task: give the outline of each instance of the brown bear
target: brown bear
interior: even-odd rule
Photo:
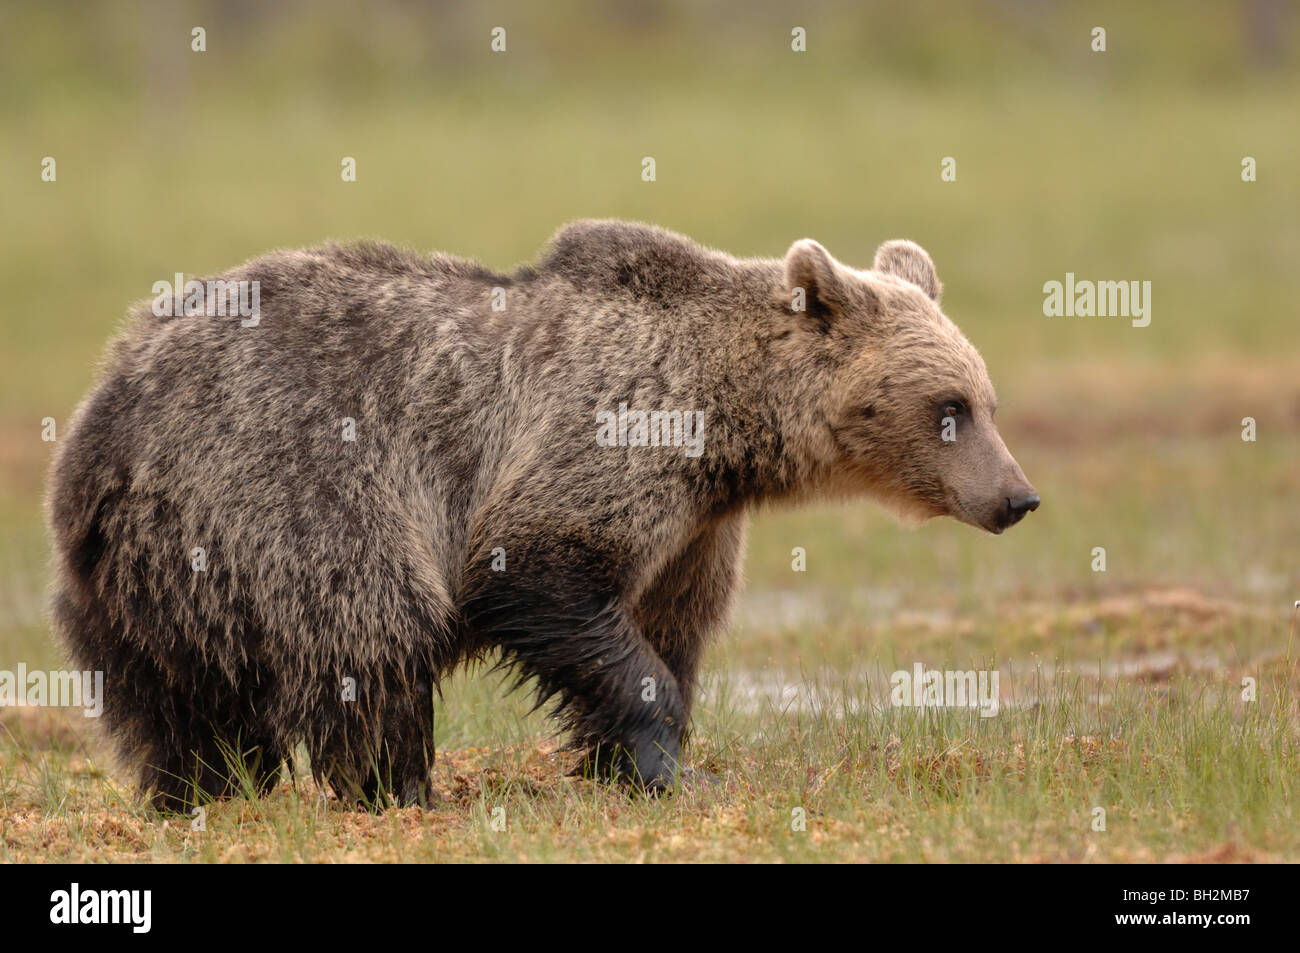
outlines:
[[[58,557],[52,617],[74,661],[105,674],[107,726],[159,806],[174,809],[252,781],[264,789],[301,741],[318,780],[358,804],[427,803],[433,757],[433,701],[440,677],[464,660],[496,656],[550,701],[592,770],[661,790],[676,783],[701,650],[725,621],[739,576],[747,513],[757,504],[867,494],[916,519],[947,514],[996,534],[1039,503],[994,426],[995,396],[981,357],[939,307],[940,285],[928,254],[910,241],[882,244],[869,272],[844,266],[813,240],[796,241],[783,260],[740,260],[652,226],[587,220],[562,228],[538,263],[505,276],[453,256],[414,254],[375,242],[268,254],[216,279],[257,289],[254,319],[214,315],[210,289],[198,315],[143,304],[110,350],[99,382],[79,407],[53,464],[47,511]]]

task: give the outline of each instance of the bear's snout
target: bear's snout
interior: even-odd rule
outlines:
[[[1027,494],[1006,498],[1000,514],[998,529],[999,532],[1019,522],[1028,513],[1037,509],[1040,503],[1040,497],[1032,491]]]

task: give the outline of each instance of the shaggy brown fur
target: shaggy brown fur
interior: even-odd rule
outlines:
[[[723,623],[738,580],[746,514],[757,502],[867,492],[916,517],[946,513],[997,532],[1028,509],[1031,490],[991,425],[994,397],[981,357],[938,308],[939,284],[926,252],[906,241],[882,245],[872,272],[848,269],[810,239],[796,243],[784,260],[737,260],[655,227],[591,220],[562,228],[539,263],[506,277],[447,255],[415,255],[378,243],[268,254],[221,277],[260,282],[261,323],[244,328],[236,317],[154,317],[146,304],[111,348],[101,380],[78,409],[54,464],[47,510],[58,556],[53,618],[76,664],[105,672],[108,725],[143,783],[168,808],[232,790],[229,752],[236,749],[260,784],[270,783],[295,745],[305,740],[314,773],[342,795],[370,803],[427,801],[433,755],[433,697],[439,677],[463,660],[499,650],[524,680],[532,676],[597,768],[664,788],[676,778],[701,648]],[[596,413],[628,409],[704,412],[703,453],[693,457],[679,447],[598,445]],[[939,437],[947,412],[957,411],[957,440]],[[191,569],[193,548],[206,550],[206,572]],[[356,441],[343,440],[343,417],[356,420]],[[492,310],[493,288],[504,289],[506,309]],[[794,288],[805,289],[806,309],[793,309]]]

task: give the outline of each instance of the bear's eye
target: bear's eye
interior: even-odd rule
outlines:
[[[944,402],[942,409],[942,416],[947,417],[956,418],[965,412],[965,403],[958,399],[952,399]]]

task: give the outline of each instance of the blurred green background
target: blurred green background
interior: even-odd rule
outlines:
[[[946,286],[945,309],[984,353],[1001,395],[1003,434],[1046,500],[1040,513],[996,540],[946,521],[904,531],[868,504],[761,515],[751,539],[748,592],[736,625],[752,637],[723,648],[762,664],[801,665],[805,648],[847,665],[873,624],[887,649],[910,628],[907,613],[934,613],[945,652],[963,635],[972,651],[1068,653],[1083,635],[1112,632],[1051,621],[1077,600],[1179,588],[1265,612],[1263,622],[1222,625],[1197,635],[1229,651],[1285,635],[1278,613],[1298,592],[1300,380],[1295,301],[1300,297],[1300,15],[1285,3],[811,3],[565,2],[544,3],[9,3],[0,8],[0,155],[5,229],[0,234],[0,522],[0,669],[55,659],[42,614],[48,552],[39,507],[51,445],[40,440],[42,417],[65,424],[124,308],[171,274],[209,275],[273,248],[368,236],[473,257],[499,269],[532,259],[558,225],[584,215],[649,220],[738,255],[779,256],[796,238],[814,236],[845,262],[865,268],[881,240],[908,236],[931,251]],[[1124,318],[1045,318],[1042,285],[1070,271],[1082,278],[1152,281],[1152,324],[1137,330]],[[1184,630],[1136,621],[1135,645],[1159,644]],[[1108,572],[1091,571],[1091,547],[1108,547]],[[791,572],[791,547],[808,550],[808,572]],[[1240,440],[1242,417],[1257,418],[1258,442]],[[1242,157],[1258,160],[1258,182],[1241,181]],[[657,159],[657,182],[641,181],[641,157]],[[357,182],[340,180],[342,157],[357,159]],[[505,27],[507,52],[491,52],[491,28]],[[957,181],[941,182],[940,161],[956,158]],[[806,28],[807,52],[791,51],[793,27]],[[191,28],[206,29],[206,52],[191,51]],[[44,156],[56,158],[57,182],[41,181]],[[1091,51],[1094,26],[1106,28],[1107,51]]]

